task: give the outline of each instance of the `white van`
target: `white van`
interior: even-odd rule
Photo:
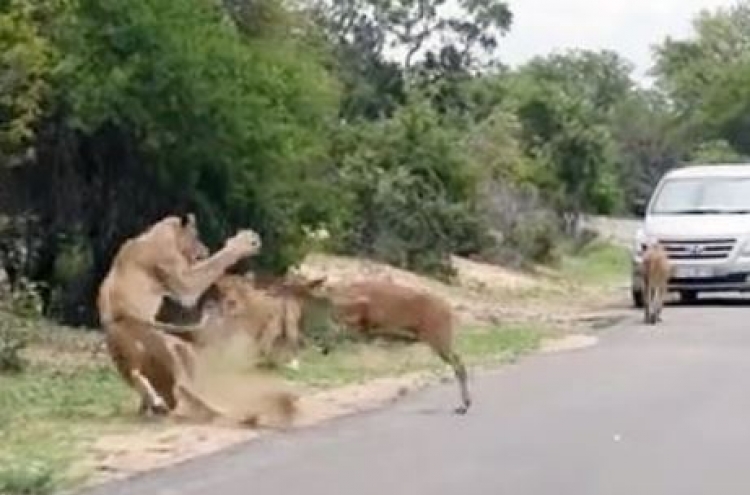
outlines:
[[[675,270],[669,284],[670,291],[679,292],[681,299],[687,302],[694,301],[700,292],[750,291],[750,164],[728,165],[699,165],[675,169],[665,174],[656,187],[645,210],[643,225],[637,230],[633,244],[631,288],[634,305],[641,308],[643,304],[642,280],[640,274],[640,261],[646,242],[658,239],[665,247]]]

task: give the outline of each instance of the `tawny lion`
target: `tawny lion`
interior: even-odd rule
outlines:
[[[282,350],[288,351],[289,365],[293,370],[299,368],[298,357],[300,342],[300,333],[299,329],[302,312],[302,302],[286,289],[283,284],[263,289],[256,287],[252,279],[239,275],[224,275],[212,286],[211,297],[205,304],[215,304],[219,318],[218,323],[211,326],[220,326],[226,331],[233,332],[240,331],[245,332],[257,343],[261,355],[276,363]]]
[[[660,243],[655,242],[648,245],[642,257],[642,269],[644,300],[644,322],[648,324],[655,324],[661,320],[661,313],[664,303],[664,299],[667,293],[668,283],[671,276],[671,265],[666,251]]]
[[[194,306],[202,294],[231,266],[243,258],[257,253],[261,245],[259,236],[251,230],[242,231],[226,241],[224,248],[207,259],[208,250],[200,241],[194,216],[189,214],[185,219],[169,215],[139,235],[126,241],[117,252],[110,270],[100,286],[97,302],[101,323],[106,333],[106,344],[111,357],[123,379],[137,391],[141,398],[140,412],[163,414],[173,411],[177,404],[176,392],[215,416],[223,415],[193,392],[188,384],[192,368],[192,345],[165,332],[193,332],[201,327],[185,327],[158,322],[155,318],[164,297],[169,295],[187,307]]]
[[[345,325],[353,328],[368,336],[396,337],[425,343],[445,362],[452,367],[459,387],[461,403],[454,411],[459,414],[465,414],[470,407],[472,401],[468,387],[467,371],[461,358],[454,349],[454,318],[448,303],[433,295],[384,280],[371,280],[324,287],[325,278],[319,278],[306,285],[311,291],[315,289],[330,300],[334,309],[334,316]]]

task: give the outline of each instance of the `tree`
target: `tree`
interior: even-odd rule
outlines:
[[[463,82],[482,68],[493,64],[492,56],[502,35],[510,28],[512,17],[506,3],[499,0],[461,0],[459,14],[450,14],[445,0],[399,0],[395,2],[380,2],[373,0],[320,0],[312,10],[314,17],[327,34],[337,56],[337,64],[345,86],[343,116],[347,118],[361,116],[369,118],[391,115],[396,107],[404,103],[408,89],[414,87],[423,91],[426,87],[442,85],[453,91],[457,82]]]
[[[21,0],[11,0],[4,8],[0,8],[0,166],[19,162],[19,158],[31,149],[39,122],[43,114],[49,91],[48,81],[54,62],[55,52],[54,48],[39,30],[39,23],[35,22],[35,16],[40,13],[34,4]]]
[[[658,87],[668,95],[681,119],[689,125],[695,141],[707,141],[724,140],[741,153],[748,153],[750,149],[750,120],[747,116],[750,109],[750,36],[750,2],[744,1],[730,7],[701,12],[694,20],[693,25],[695,33],[692,38],[685,40],[666,39],[656,50],[656,63],[653,71],[657,78]]]
[[[510,92],[513,105],[523,125],[522,139],[527,153],[539,160],[544,167],[534,175],[537,184],[551,195],[558,207],[576,217],[584,211],[606,213],[615,210],[622,199],[616,179],[617,149],[610,128],[611,115],[616,102],[628,94],[632,86],[629,76],[629,65],[610,52],[571,51],[565,54],[554,54],[546,58],[538,57],[522,67],[511,77]]]
[[[748,161],[748,157],[737,152],[726,140],[717,140],[700,143],[692,150],[688,157],[689,161],[694,163],[707,164],[738,163],[744,163]]]
[[[445,276],[451,272],[450,254],[470,252],[477,248],[479,231],[473,203],[477,177],[462,151],[460,137],[455,130],[443,124],[439,116],[427,101],[417,99],[400,108],[392,118],[345,128],[341,134],[334,156],[339,166],[339,189],[348,196],[349,209],[342,246],[345,251],[368,255],[402,267]]]
[[[383,56],[386,49],[393,50],[402,67],[408,72],[422,59],[431,56],[438,57],[447,50],[455,54],[463,67],[476,67],[484,63],[482,56],[492,54],[497,47],[499,38],[507,32],[512,22],[512,15],[506,3],[499,0],[461,0],[458,5],[460,11],[455,14],[448,12],[446,0],[398,0],[394,2],[379,2],[372,0],[333,0],[316,4],[314,11],[329,31],[338,39],[353,43],[356,37],[367,38],[370,52]],[[429,47],[431,41],[438,41],[437,47]]]
[[[623,188],[623,196],[626,200],[628,209],[634,212],[637,206],[648,198],[663,174],[681,163],[688,149],[689,139],[665,98],[659,92],[647,90],[638,90],[633,92],[617,104],[613,112],[611,127],[614,139],[617,144],[619,182]]]
[[[593,108],[603,118],[634,89],[635,85],[632,78],[633,65],[615,52],[608,50],[595,51],[576,49],[570,49],[543,57],[535,57],[523,67],[522,71],[538,83],[549,83],[557,86],[568,95],[574,96]]]
[[[716,9],[712,11],[703,10],[693,20],[694,37],[684,40],[676,40],[669,37],[655,48],[655,64],[652,70],[657,79],[658,87],[670,96],[680,114],[690,114],[698,110],[704,95],[714,84],[717,78],[721,78],[739,62],[746,58],[750,49],[750,2],[742,1],[730,7]]]

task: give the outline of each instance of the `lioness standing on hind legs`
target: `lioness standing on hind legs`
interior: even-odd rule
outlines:
[[[200,398],[188,385],[193,365],[192,346],[168,333],[191,332],[201,328],[166,324],[155,320],[164,296],[171,296],[185,306],[193,306],[204,292],[230,267],[243,258],[257,253],[262,245],[259,236],[251,230],[244,230],[227,240],[224,247],[212,256],[207,258],[208,250],[199,239],[195,217],[190,215],[183,218],[169,215],[139,235],[126,241],[117,252],[109,272],[101,284],[97,301],[101,324],[106,332],[106,344],[111,357],[119,372],[126,382],[138,391],[141,398],[141,413],[166,414],[176,408],[178,392],[190,402],[215,417],[223,414]]]
[[[647,245],[642,257],[642,271],[644,294],[644,322],[648,324],[655,324],[661,320],[661,313],[664,303],[664,299],[667,293],[668,283],[671,276],[671,265],[666,250],[657,240]]]

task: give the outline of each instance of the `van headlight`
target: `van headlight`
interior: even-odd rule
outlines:
[[[748,238],[744,243],[741,248],[740,255],[743,257],[750,257],[750,238]]]

